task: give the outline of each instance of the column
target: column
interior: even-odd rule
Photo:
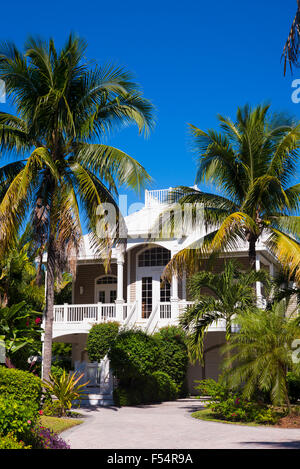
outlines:
[[[116,309],[116,320],[121,323],[123,322],[123,316],[124,294],[123,290],[124,278],[124,254],[120,252],[118,253],[117,262],[117,288]]]
[[[262,293],[261,282],[256,282],[256,301],[257,307],[261,308],[262,306]],[[257,252],[256,257],[255,265],[256,271],[260,270],[260,256]]]

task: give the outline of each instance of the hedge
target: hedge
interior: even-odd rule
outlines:
[[[154,371],[158,371],[157,365],[160,353],[158,342],[151,336],[140,330],[124,330],[119,333],[108,354],[112,368],[116,377],[121,380],[127,380],[130,378],[137,378],[144,375],[151,375]]]
[[[108,322],[94,325],[91,329],[88,335],[87,342],[87,350],[89,358],[91,362],[95,361],[100,362],[108,352],[112,345],[115,340],[119,330],[119,322]]]
[[[11,397],[20,402],[33,406],[37,409],[39,409],[42,391],[42,383],[40,378],[32,374],[32,373],[16,369],[0,366],[0,395],[2,398]]]
[[[159,345],[159,354],[158,361],[156,364],[158,370],[167,373],[175,382],[178,387],[179,393],[183,398],[187,393],[186,375],[188,364],[188,352],[185,340],[185,335],[181,328],[176,326],[168,326],[161,329],[153,337]]]
[[[120,406],[131,406],[141,404],[148,404],[165,401],[172,400],[177,397],[177,387],[174,381],[164,372],[157,371],[152,374],[132,378],[126,382],[121,381],[118,386],[114,391],[114,404]]]
[[[116,405],[134,405],[174,399],[179,396],[183,396],[185,391],[185,381],[188,362],[187,347],[186,349],[184,334],[179,327],[170,326],[153,335],[149,335],[141,330],[124,330],[119,333],[111,347],[108,354],[114,374],[119,379],[119,386],[113,395]]]

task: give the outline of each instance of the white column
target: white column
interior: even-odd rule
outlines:
[[[262,293],[261,282],[256,282],[256,299],[257,307],[262,307]],[[260,270],[260,256],[257,252],[256,257],[255,265],[256,271]]]
[[[187,299],[186,282],[186,271],[183,272],[182,281],[182,297],[183,301],[186,301]]]
[[[119,323],[123,322],[123,314],[124,294],[123,290],[124,278],[124,257],[123,253],[118,252],[117,265],[117,288],[116,309],[116,319]]]
[[[124,261],[120,260],[118,260],[117,263],[117,301],[124,301],[123,295],[123,291],[124,273]]]

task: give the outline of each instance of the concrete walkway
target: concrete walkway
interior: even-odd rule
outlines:
[[[254,427],[201,421],[191,417],[191,413],[201,408],[201,401],[194,399],[182,399],[172,402],[167,402],[163,404],[121,408],[113,407],[106,408],[80,409],[80,413],[86,417],[84,423],[64,432],[61,436],[71,445],[71,449],[215,449],[276,449],[280,448],[293,449],[300,449],[300,429],[286,429],[263,427]]]

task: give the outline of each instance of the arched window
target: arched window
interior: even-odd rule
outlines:
[[[116,284],[117,282],[117,278],[112,276],[105,276],[98,278],[96,282],[99,286],[99,284]]]
[[[138,267],[153,266],[164,266],[170,261],[171,255],[170,251],[162,247],[154,247],[146,250],[141,253],[138,258]]]

